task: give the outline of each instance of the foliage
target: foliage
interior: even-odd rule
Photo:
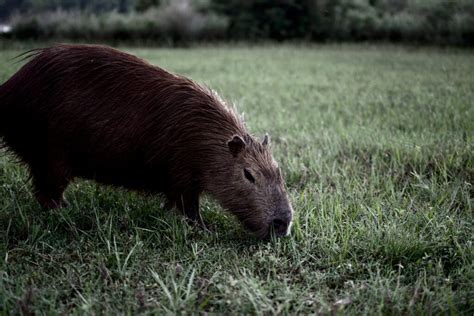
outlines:
[[[115,11],[98,15],[84,11],[49,11],[39,14],[13,16],[11,20],[14,27],[13,37],[19,39],[33,38],[38,39],[60,39],[98,41],[159,41],[174,44],[198,40],[212,40],[219,39],[224,36],[227,25],[225,18],[217,16],[212,13],[203,14],[199,12],[186,1],[172,1],[168,5],[150,9],[142,13],[133,12],[126,14],[122,14]]]
[[[130,11],[133,7],[136,0],[55,0],[0,0],[0,18],[6,18],[14,14],[23,13],[36,14],[48,11],[54,11],[58,10],[67,11],[71,10],[74,11],[86,11],[96,13],[101,13],[113,10],[116,10],[123,13]]]
[[[142,12],[146,11],[151,8],[160,6],[161,1],[159,0],[137,0],[135,4],[135,8],[138,12]]]
[[[430,314],[472,314],[474,267],[473,237],[474,123],[474,57],[471,52],[451,49],[409,49],[392,46],[352,46],[336,44],[323,46],[209,47],[189,49],[135,49],[131,52],[175,72],[187,75],[214,88],[244,112],[249,129],[257,135],[270,134],[272,149],[284,173],[296,212],[292,237],[260,243],[247,235],[233,218],[208,199],[203,200],[204,218],[212,225],[210,233],[189,225],[180,216],[163,209],[161,197],[146,197],[77,179],[65,193],[71,207],[42,212],[32,196],[25,168],[15,163],[13,157],[3,155],[0,161],[0,314],[244,314],[365,314],[369,315]],[[7,50],[0,53],[0,82],[6,81],[22,64],[7,62],[22,51]]]
[[[250,0],[246,1],[230,0],[212,0],[212,8],[216,11],[229,17],[229,24],[228,37],[242,39],[252,38],[256,39],[267,38],[276,40],[297,38],[319,40],[380,40],[430,42],[466,44],[474,42],[474,2],[463,0],[446,1],[442,0],[425,1],[421,0],[310,0],[303,1],[295,0],[274,1],[270,0]]]
[[[212,8],[215,10],[230,17],[229,33],[229,37],[241,39],[250,39],[267,38],[279,40],[304,37],[309,24],[309,20],[306,12],[307,8],[301,1],[279,1],[277,2],[269,0],[246,1],[234,0],[214,0]]]
[[[154,0],[73,0],[69,1],[51,0],[0,0],[0,19],[15,15],[13,23],[14,28],[11,36],[20,38],[41,36],[43,24],[35,18],[55,11],[78,12],[85,20],[83,24],[87,24],[88,17],[94,15],[93,19],[108,21],[101,15],[110,15],[113,11],[125,15],[120,19],[130,21],[140,20],[140,14],[147,21],[152,14],[146,11],[163,12],[156,17],[165,20],[151,22],[154,26],[137,32],[134,24],[123,24],[117,32],[121,34],[120,39],[136,40],[163,39],[167,42],[207,39],[207,31],[214,38],[251,41],[267,40],[357,41],[375,40],[470,45],[474,44],[474,2],[470,0],[282,0]],[[75,38],[89,39],[90,33],[86,26],[82,37],[78,28],[75,32]],[[73,28],[82,23],[74,20],[72,25],[65,28]],[[95,39],[99,41],[104,37],[99,30]],[[104,25],[109,29],[114,26]],[[61,21],[67,24],[69,20]]]

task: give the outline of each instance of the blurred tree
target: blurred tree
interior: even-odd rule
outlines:
[[[113,10],[117,10],[122,13],[128,12],[134,5],[136,0],[0,0],[0,18],[7,19],[13,12],[18,12],[22,13],[25,12],[36,13],[60,9],[65,10],[72,10],[91,11],[97,13]]]
[[[341,14],[341,5],[340,0],[308,0],[308,12],[310,20],[309,32],[312,39],[319,40],[326,40],[333,31],[337,25],[337,16]]]
[[[278,40],[301,37],[305,36],[310,21],[308,11],[308,1],[288,0],[213,0],[210,7],[218,13],[225,14],[230,18],[229,33],[231,37],[240,39],[259,38],[263,37]]]
[[[394,13],[396,13],[404,10],[407,8],[408,2],[410,0],[377,0],[374,4],[374,6],[376,6],[381,10],[385,12]]]
[[[0,0],[0,19],[7,19],[12,13],[16,12],[20,12],[22,9],[25,1],[23,0]]]
[[[135,5],[135,10],[141,12],[143,12],[147,10],[152,7],[156,7],[160,6],[161,2],[160,0],[136,0]]]
[[[110,29],[117,28],[114,32],[132,34],[141,22],[148,25],[149,33],[169,32],[169,25],[178,30],[185,29],[189,34],[198,29],[214,29],[220,38],[244,40],[270,39],[279,41],[289,39],[307,39],[321,41],[356,40],[387,40],[394,41],[467,43],[474,44],[474,0],[0,0],[0,21],[7,21],[14,11],[20,14],[15,19],[18,25],[23,25],[23,34],[30,30],[33,35],[41,31],[36,29],[44,26],[48,20],[66,11],[83,11],[82,17],[92,15],[95,24],[109,16]],[[66,19],[60,23],[62,28],[75,29],[78,34],[88,27],[77,28],[80,21]],[[191,20],[182,17],[184,13],[198,17]],[[96,32],[89,32],[87,36],[94,37]],[[144,12],[155,6],[156,10]],[[132,10],[140,12],[127,15]],[[43,23],[38,22],[43,14]],[[203,14],[209,18],[203,19]],[[22,18],[25,23],[20,24]]]

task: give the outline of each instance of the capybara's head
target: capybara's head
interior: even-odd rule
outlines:
[[[260,143],[249,135],[240,136],[236,135],[227,142],[228,150],[227,157],[229,162],[224,181],[219,189],[220,193],[218,197],[223,206],[235,215],[244,225],[248,229],[263,239],[269,237],[273,231],[276,236],[287,236],[290,232],[293,216],[293,210],[287,195],[281,171],[272,156],[268,147],[268,135]]]

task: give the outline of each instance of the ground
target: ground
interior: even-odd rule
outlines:
[[[125,49],[169,70],[186,75],[213,88],[244,112],[248,127],[256,136],[269,132],[273,152],[283,170],[296,214],[292,237],[262,243],[248,235],[233,218],[209,199],[203,201],[204,218],[213,225],[212,233],[190,226],[180,217],[163,209],[161,197],[147,197],[85,181],[77,181],[65,192],[71,207],[42,212],[32,196],[26,170],[6,154],[0,160],[0,309],[2,314],[14,312],[46,314],[55,313],[195,313],[199,312],[271,314],[278,313],[426,314],[455,313],[471,315],[474,311],[473,189],[474,167],[474,54],[467,50],[361,45],[210,47],[186,49]],[[9,60],[22,50],[0,50],[0,82],[4,81],[22,65]]]

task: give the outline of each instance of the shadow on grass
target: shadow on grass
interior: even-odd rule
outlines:
[[[224,212],[215,204],[207,199],[202,202],[203,216],[209,218],[210,231],[206,231],[199,227],[189,223],[174,209],[168,209],[164,208],[165,200],[162,196],[146,196],[137,193],[95,184],[89,181],[79,181],[72,184],[65,194],[70,206],[52,210],[43,210],[31,195],[27,186],[4,185],[3,189],[10,192],[11,199],[3,202],[4,212],[0,213],[1,229],[6,232],[4,237],[6,248],[11,249],[20,244],[27,244],[31,246],[44,243],[59,245],[66,245],[72,242],[86,241],[93,244],[102,242],[110,243],[112,239],[121,240],[135,236],[143,239],[153,248],[165,249],[169,247],[200,240],[225,246],[238,245],[242,247],[246,247],[259,242],[255,237],[243,230],[239,223],[229,214]]]

